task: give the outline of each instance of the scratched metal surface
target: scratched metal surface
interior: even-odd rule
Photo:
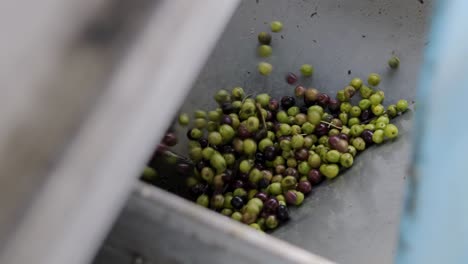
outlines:
[[[299,80],[303,85],[315,87],[331,94],[342,88],[355,76],[365,78],[371,71],[382,75],[381,89],[385,92],[387,105],[401,98],[414,100],[423,48],[427,45],[426,34],[433,1],[383,0],[359,0],[351,1],[329,0],[304,1],[258,0],[244,0],[232,19],[183,105],[180,111],[189,112],[199,108],[207,110],[217,107],[211,97],[220,88],[230,88],[241,85],[249,93],[261,91],[277,96],[293,93],[293,86],[288,86],[284,80],[285,72],[296,71],[304,62],[315,66],[314,78]],[[292,211],[293,221],[275,231],[272,235],[331,260],[342,263],[392,263],[397,240],[397,234],[403,191],[409,160],[413,113],[409,112],[395,121],[401,131],[398,139],[378,147],[372,147],[357,157],[354,166],[340,177],[317,188],[301,207]],[[263,77],[256,73],[256,65],[261,59],[256,56],[256,36],[258,32],[270,30],[268,23],[273,20],[281,20],[285,26],[282,32],[273,34],[273,57],[264,60],[272,63],[274,70],[271,76]],[[389,70],[386,62],[393,53],[401,58],[401,67],[396,71]],[[175,150],[181,153],[186,153],[183,139]],[[178,189],[184,181],[171,181],[171,188]],[[184,138],[184,132],[179,130],[180,138]]]

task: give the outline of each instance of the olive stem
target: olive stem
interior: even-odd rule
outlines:
[[[341,130],[342,128],[343,127],[339,127],[331,123],[324,121],[319,121],[322,123],[326,124],[330,126],[334,126],[333,127]]]
[[[261,111],[262,109],[261,105],[258,103],[255,104],[255,105],[257,109],[258,114],[257,112],[257,114],[260,118],[262,122],[262,124],[265,129],[267,128],[265,119]]]
[[[246,99],[248,99],[250,97],[256,95],[254,94],[249,94],[247,95],[243,98],[242,103],[244,103]]]
[[[170,150],[167,150],[162,153],[165,155],[175,157],[188,163],[192,165],[194,165],[193,161],[190,159],[174,152]]]

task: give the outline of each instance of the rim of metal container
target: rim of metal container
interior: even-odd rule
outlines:
[[[152,203],[153,206],[159,208],[156,212],[163,215],[158,217],[166,220],[165,223],[169,226],[175,229],[180,228],[182,232],[181,223],[186,225],[188,224],[193,227],[208,227],[214,232],[203,232],[203,228],[196,228],[190,229],[190,236],[195,237],[200,241],[211,241],[206,243],[219,243],[223,244],[224,237],[232,237],[231,242],[230,251],[242,253],[242,249],[248,247],[249,251],[258,254],[258,259],[262,259],[262,257],[267,255],[277,259],[279,263],[319,263],[323,264],[332,263],[331,261],[279,239],[265,233],[257,231],[252,228],[240,223],[226,219],[226,217],[207,209],[197,205],[192,202],[154,186],[143,183],[138,183],[129,204],[131,207],[134,201],[141,198]]]

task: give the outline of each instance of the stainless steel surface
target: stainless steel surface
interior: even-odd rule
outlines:
[[[275,231],[273,235],[277,237],[339,263],[393,263],[393,258],[397,247],[399,218],[402,206],[403,196],[407,170],[410,160],[412,121],[413,113],[409,112],[399,118],[395,123],[399,128],[401,136],[395,141],[372,147],[356,157],[354,165],[340,177],[333,181],[325,183],[318,187],[302,206],[294,209],[291,222]]]
[[[294,87],[284,81],[285,74],[290,71],[297,72],[302,63],[311,63],[315,68],[314,78],[300,80],[303,85],[312,86],[331,94],[342,88],[354,77],[366,78],[371,71],[382,75],[381,89],[385,92],[385,104],[391,104],[402,98],[414,100],[423,49],[427,45],[426,34],[433,1],[409,1],[403,0],[383,1],[358,0],[352,1],[259,1],[253,1],[244,1],[234,16],[182,108],[186,113],[198,108],[216,107],[211,97],[201,98],[195,95],[202,93],[212,95],[217,89],[243,86],[247,94],[263,91],[276,95],[293,94]],[[315,253],[341,263],[391,263],[396,248],[399,219],[409,159],[411,124],[412,113],[408,113],[398,119],[396,123],[400,129],[400,137],[394,142],[371,148],[355,159],[355,165],[336,180],[321,186],[308,198],[303,206],[294,211],[293,220],[273,233],[277,237]],[[284,23],[284,31],[273,34],[273,56],[269,60],[275,69],[270,77],[260,76],[256,70],[257,63],[263,59],[256,57],[256,36],[259,31],[269,31],[269,22],[277,19]],[[395,71],[389,69],[387,62],[393,53],[401,58],[400,68]]]
[[[137,186],[136,190],[125,207],[121,216],[116,223],[102,250],[95,259],[94,264],[105,264],[110,263],[121,264],[128,264],[130,259],[144,263],[192,263],[196,264],[217,263],[225,263],[229,264],[242,263],[254,264],[259,263],[279,263],[296,264],[303,263],[332,264],[327,260],[274,238],[266,234],[254,230],[239,223],[233,222],[226,223],[227,218],[207,209],[194,205],[188,201],[151,186],[142,183]]]
[[[6,39],[0,44],[0,54],[4,55],[0,66],[2,97],[0,144],[0,263],[10,264],[39,263],[87,263],[94,254],[131,191],[138,172],[164,132],[164,126],[170,122],[170,116],[165,113],[176,110],[236,7],[237,1],[208,0],[192,2],[178,0],[96,1],[81,1],[77,2],[48,0],[37,4],[30,4],[23,1],[5,1],[0,4],[2,26],[10,29],[2,31]],[[192,39],[188,48],[185,44],[185,38]],[[175,78],[178,86],[171,87]]]
[[[235,14],[182,107],[180,112],[191,112],[198,108],[209,110],[217,107],[211,97],[217,89],[241,86],[249,93],[268,92],[275,96],[293,94],[293,87],[285,83],[284,76],[289,71],[298,72],[299,66],[306,62],[315,66],[314,78],[300,80],[303,85],[312,86],[331,94],[342,88],[354,77],[366,78],[371,71],[382,75],[382,82],[379,88],[384,91],[386,104],[394,103],[399,98],[414,99],[422,53],[426,43],[426,31],[433,1],[381,0],[359,0],[351,1],[329,0],[305,1],[250,1],[244,0]],[[394,253],[405,178],[409,157],[412,111],[395,120],[400,129],[400,137],[396,140],[377,147],[372,147],[356,158],[354,166],[340,177],[317,188],[301,207],[293,210],[291,222],[275,231],[272,235],[319,255],[341,263],[391,263]],[[273,63],[274,71],[270,77],[260,76],[256,70],[257,63],[263,59],[256,57],[257,35],[259,31],[269,31],[268,23],[273,20],[281,20],[284,24],[284,31],[273,34],[273,57],[264,60]],[[133,226],[140,220],[137,212],[132,220],[130,214],[124,213],[110,236],[110,241],[120,240],[120,247],[130,249],[134,252],[146,252],[157,239],[140,235],[147,227],[143,226],[125,237],[116,238],[125,226]],[[401,58],[400,68],[394,72],[388,68],[387,61],[393,53]],[[212,251],[203,247],[206,241],[201,238],[202,244],[197,253],[214,263],[225,259],[211,259]],[[184,225],[174,236],[186,237]],[[183,140],[175,150],[186,153]],[[130,200],[126,210],[133,210],[134,201]],[[226,219],[226,228],[230,228],[234,223]],[[184,132],[180,131],[180,138],[184,138]]]

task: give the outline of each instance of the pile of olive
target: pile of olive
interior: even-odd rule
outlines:
[[[369,86],[364,85],[361,79],[355,78],[342,90],[338,91],[335,99],[313,88],[295,87],[295,97],[285,96],[277,100],[264,93],[251,97],[246,96],[242,87],[236,87],[230,92],[223,90],[218,91],[214,97],[219,107],[209,112],[199,110],[194,113],[195,118],[187,132],[190,142],[189,156],[195,167],[191,176],[187,178],[187,185],[193,198],[198,204],[212,209],[260,230],[273,229],[289,218],[288,205],[298,206],[302,203],[306,195],[325,178],[333,179],[343,170],[352,166],[356,155],[372,144],[377,144],[396,138],[398,134],[398,128],[390,123],[390,119],[407,110],[409,102],[400,99],[395,105],[383,106],[384,93],[374,89],[380,82],[380,75],[370,74],[367,81]],[[181,114],[178,122],[184,126],[189,125],[190,119],[187,114]],[[359,93],[362,98],[356,105],[351,105],[350,98]]]
[[[178,171],[188,176],[186,181],[190,194],[197,204],[214,210],[259,230],[271,230],[289,219],[288,205],[299,206],[315,186],[325,179],[333,179],[343,170],[351,167],[357,154],[371,145],[394,139],[398,136],[398,128],[390,123],[391,119],[408,109],[408,101],[399,100],[395,105],[383,106],[384,92],[376,89],[380,82],[380,75],[373,73],[367,77],[367,85],[359,78],[353,78],[346,87],[338,92],[334,98],[313,88],[297,86],[294,91],[295,96],[284,96],[278,100],[265,93],[261,93],[254,96],[246,96],[242,87],[234,87],[232,91],[220,90],[213,96],[219,107],[210,111],[199,110],[194,112],[192,122],[189,114],[181,114],[178,119],[180,126],[190,126],[186,134],[189,139],[189,160],[182,158],[178,163]],[[271,34],[262,31],[258,36],[258,53],[261,58],[271,56]],[[168,131],[155,154],[169,153],[172,158],[175,154],[167,149],[178,142],[174,133]],[[268,75],[272,72],[273,66],[266,62],[259,62],[258,67],[259,74]],[[300,69],[302,76],[311,77],[314,70],[310,64],[303,64]],[[146,168],[143,174],[143,180],[150,181],[156,177],[156,172],[150,168]],[[292,85],[299,80],[294,73],[287,73],[286,82]],[[282,28],[281,22],[275,20],[271,25],[271,32],[279,32]],[[400,63],[398,57],[392,57],[388,63],[392,69],[396,69]],[[350,100],[357,93],[362,99],[354,106]]]

